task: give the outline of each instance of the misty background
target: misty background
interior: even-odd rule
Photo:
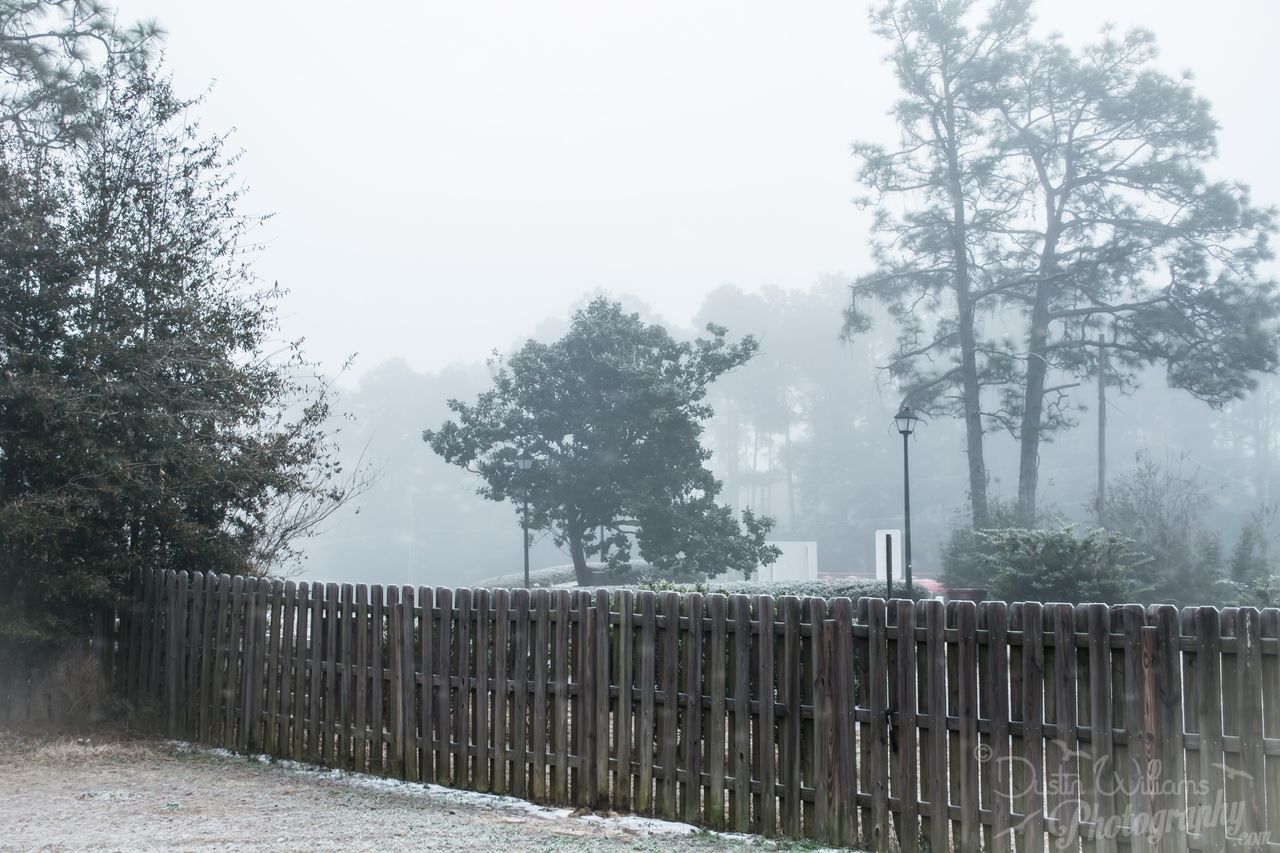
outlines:
[[[520,539],[514,507],[481,501],[470,478],[434,456],[419,435],[445,418],[447,397],[471,398],[488,385],[486,355],[563,333],[570,311],[600,291],[685,336],[710,320],[761,339],[761,355],[715,388],[716,419],[706,432],[726,501],[775,516],[775,539],[816,539],[822,571],[868,571],[872,529],[901,526],[901,443],[890,422],[900,400],[875,368],[894,331],[887,324],[850,346],[838,341],[849,280],[869,270],[869,214],[857,208],[851,141],[895,138],[888,111],[896,90],[861,3],[764,4],[387,3],[371,16],[245,3],[120,2],[121,19],[157,17],[167,32],[163,48],[180,89],[208,92],[200,116],[207,128],[235,127],[250,210],[275,214],[261,229],[257,274],[290,290],[281,307],[285,338],[306,335],[306,351],[332,371],[357,356],[338,378],[345,453],[381,467],[380,482],[304,544],[303,577],[351,581],[460,583],[519,569]],[[1276,91],[1280,73],[1270,62],[1272,6],[1258,0],[1225,0],[1208,15],[1200,2],[1042,2],[1037,5],[1041,31],[1059,30],[1075,45],[1095,35],[1103,22],[1153,29],[1165,71],[1191,70],[1221,125],[1221,172],[1250,183],[1259,202],[1280,200],[1280,171],[1273,160],[1278,119],[1261,93]],[[1157,370],[1137,394],[1109,400],[1110,471],[1130,469],[1140,451],[1201,484],[1212,501],[1209,523],[1230,543],[1244,516],[1270,504],[1276,382],[1220,413],[1165,386]],[[965,461],[959,422],[922,424],[912,446],[916,576],[935,577],[940,543],[965,506]],[[1070,519],[1088,520],[1096,476],[1094,411],[1041,452],[1043,502]],[[987,440],[994,496],[1016,491],[1016,444],[994,433]],[[545,538],[534,547],[534,567],[568,562]]]

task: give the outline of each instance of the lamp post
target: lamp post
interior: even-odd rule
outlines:
[[[917,416],[909,405],[904,404],[894,418],[898,429],[903,438],[904,504],[904,574],[908,598],[913,596],[912,579],[909,475],[909,445],[908,440],[919,420]]]
[[[530,588],[530,570],[528,524],[528,501],[529,487],[526,479],[523,491],[522,534],[524,569],[524,588]],[[526,452],[521,452],[516,461],[518,468],[522,473],[522,478],[533,467],[534,459]]]

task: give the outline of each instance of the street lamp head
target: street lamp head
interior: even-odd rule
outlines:
[[[534,461],[533,457],[526,452],[521,452],[521,453],[516,460],[519,470],[524,471],[528,471],[533,467]]]
[[[912,409],[909,405],[904,404],[899,411],[894,417],[899,432],[904,436],[912,434],[919,419]]]

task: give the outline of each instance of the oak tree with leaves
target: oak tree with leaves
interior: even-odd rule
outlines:
[[[422,436],[439,456],[480,476],[479,494],[496,501],[529,499],[531,529],[551,531],[557,544],[568,547],[579,584],[591,583],[588,556],[606,551],[613,567],[627,564],[634,542],[641,558],[663,573],[712,576],[732,568],[748,572],[776,558],[778,551],[764,541],[773,521],[744,511],[740,522],[730,508],[715,502],[722,486],[705,466],[711,453],[701,445],[702,422],[713,414],[705,399],[712,381],[750,359],[758,347],[751,337],[730,343],[725,328],[708,325],[709,337],[677,342],[661,325],[647,324],[603,297],[574,314],[569,332],[551,345],[530,341],[496,367],[493,387],[470,404],[455,400],[448,402],[456,417]],[[515,461],[522,452],[534,457],[532,469],[522,472]]]

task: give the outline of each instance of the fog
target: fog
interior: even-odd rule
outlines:
[[[233,128],[250,209],[274,215],[260,230],[259,276],[287,287],[282,328],[330,371],[357,355],[339,382],[354,420],[344,428],[349,454],[364,453],[384,471],[380,482],[308,544],[305,575],[330,579],[435,582],[471,579],[518,569],[519,535],[512,508],[474,498],[474,483],[433,456],[419,434],[444,419],[446,396],[471,397],[486,386],[485,357],[535,334],[547,338],[591,292],[608,292],[687,335],[709,319],[761,339],[764,353],[724,390],[707,434],[729,501],[778,516],[778,537],[816,538],[832,569],[865,569],[871,530],[900,524],[899,440],[888,423],[900,399],[874,366],[877,338],[841,345],[841,280],[869,271],[869,214],[857,208],[851,141],[895,139],[887,114],[896,90],[862,3],[385,3],[371,16],[347,6],[124,0],[120,18],[156,17],[165,29],[167,64],[184,92],[210,90],[198,113],[206,130]],[[1280,123],[1269,101],[1280,85],[1280,67],[1270,60],[1276,12],[1267,0],[1222,0],[1209,16],[1200,0],[1043,0],[1037,5],[1041,31],[1060,30],[1072,44],[1092,37],[1104,21],[1153,29],[1167,71],[1191,68],[1221,127],[1218,169],[1251,185],[1259,202],[1280,200],[1274,145]],[[1270,501],[1270,434],[1259,444],[1253,426],[1270,413],[1262,394],[1220,413],[1164,387],[1156,370],[1142,393],[1111,399],[1111,469],[1120,472],[1143,450],[1205,484],[1228,544],[1243,516]],[[850,428],[848,440],[811,449],[842,474],[803,486],[771,456],[789,434],[775,429],[753,450],[764,479],[734,482],[723,435],[753,395],[777,381],[767,372],[769,356],[825,368],[812,396],[834,407]],[[943,420],[923,425],[913,443],[920,574],[930,575],[947,528],[964,509],[966,473],[960,424]],[[1095,479],[1093,413],[1086,412],[1079,428],[1041,449],[1043,499],[1070,518],[1086,519]],[[995,433],[988,438],[993,493],[1007,497],[1016,489],[1016,443]],[[782,327],[767,306],[777,292],[796,293],[806,325]],[[545,538],[534,551],[537,566],[567,561]],[[712,297],[725,284],[741,294],[727,304]],[[798,421],[790,441],[812,431]]]

